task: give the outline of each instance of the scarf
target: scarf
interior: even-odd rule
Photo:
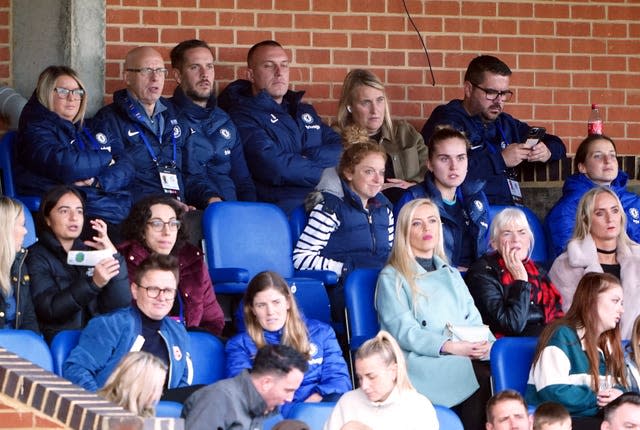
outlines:
[[[545,323],[546,324],[564,315],[561,304],[561,295],[546,274],[541,275],[536,265],[531,259],[527,259],[523,264],[528,276],[528,282],[532,285],[530,299],[535,304],[541,307],[544,313]],[[503,257],[497,254],[497,262],[500,269],[500,282],[506,287],[510,286],[515,280],[512,275],[507,269]]]

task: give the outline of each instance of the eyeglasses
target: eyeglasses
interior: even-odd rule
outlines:
[[[158,287],[152,286],[147,287],[139,285],[138,287],[146,290],[146,293],[149,298],[157,298],[160,296],[161,292],[166,299],[171,299],[175,298],[177,289],[171,288],[163,289]]]
[[[147,67],[143,68],[129,68],[125,71],[139,73],[144,76],[147,77],[151,76],[153,74],[160,74],[164,76],[165,77],[167,77],[168,73],[168,69],[164,68],[151,68]]]
[[[165,222],[159,219],[153,219],[149,221],[148,220],[147,225],[149,225],[153,231],[161,232],[166,225],[169,231],[177,231],[181,226],[181,221],[174,219]]]
[[[506,102],[510,101],[514,93],[510,90],[500,91],[493,89],[487,89],[480,86],[472,83],[472,86],[481,90],[485,93],[485,97],[487,100],[494,101],[499,98],[502,98]]]
[[[70,93],[73,100],[81,100],[85,94],[85,90],[80,88],[71,90],[66,88],[60,87],[54,87],[54,91],[57,95],[59,99],[67,99]]]

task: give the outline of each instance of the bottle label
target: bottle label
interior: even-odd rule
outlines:
[[[588,135],[599,134],[599,135],[603,134],[603,125],[602,121],[596,121],[592,122],[588,122]]]

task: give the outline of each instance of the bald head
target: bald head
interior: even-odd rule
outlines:
[[[164,81],[167,73],[162,56],[158,51],[151,47],[145,46],[140,46],[129,51],[125,59],[125,73],[124,77],[127,88],[133,97],[141,103],[150,117],[153,114],[154,108],[163,91]]]

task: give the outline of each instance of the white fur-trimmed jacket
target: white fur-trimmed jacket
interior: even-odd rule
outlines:
[[[562,296],[563,302],[563,311],[567,311],[571,305],[574,293],[582,276],[589,272],[604,272],[598,260],[596,246],[590,235],[583,240],[572,239],[568,244],[566,251],[555,260],[549,273],[551,279]],[[628,245],[618,241],[616,257],[620,267],[620,274],[624,295],[625,312],[622,317],[621,324],[621,334],[623,339],[630,339],[633,323],[640,311],[640,245],[635,243]]]

